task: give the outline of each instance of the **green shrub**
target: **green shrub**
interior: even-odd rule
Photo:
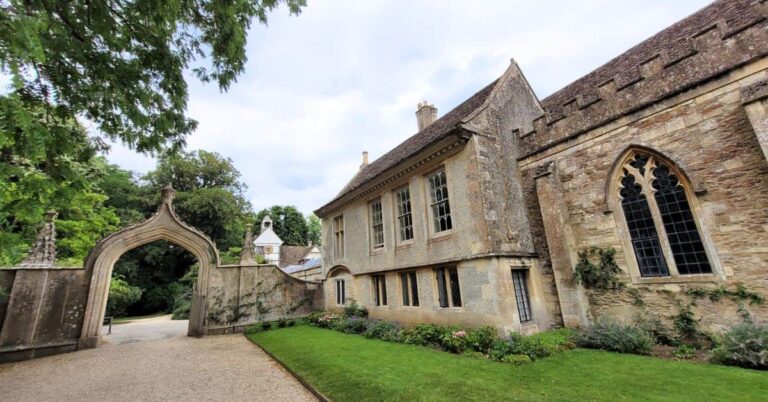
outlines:
[[[172,320],[182,320],[189,319],[189,316],[191,308],[191,300],[187,299],[177,299],[174,303],[174,308],[172,316]]]
[[[466,350],[469,345],[468,332],[456,327],[454,331],[445,331],[441,336],[441,341],[440,346],[444,349],[451,352],[456,353],[462,353]]]
[[[521,365],[526,364],[532,362],[532,359],[528,355],[522,354],[510,354],[503,357],[500,361],[504,363],[508,363],[516,365]]]
[[[492,344],[488,354],[491,359],[497,361],[501,361],[508,355],[513,354],[513,347],[508,339],[496,339]]]
[[[623,353],[629,353],[645,355],[649,354],[653,343],[653,339],[649,333],[638,327],[631,325],[626,325],[609,320],[602,319],[596,322],[582,331],[577,338],[577,344],[583,347],[606,350]]]
[[[467,347],[475,352],[488,353],[494,342],[498,337],[496,329],[487,326],[485,327],[475,328],[467,330]]]
[[[127,309],[133,304],[140,300],[143,292],[139,287],[128,285],[130,284],[121,277],[117,276],[111,278],[106,310],[106,315],[117,317],[125,316]]]
[[[288,321],[284,318],[280,318],[277,322],[278,329],[279,328],[285,328],[287,325]]]
[[[690,345],[682,344],[677,347],[677,348],[673,354],[674,358],[681,360],[690,359],[694,357],[696,349]]]
[[[439,346],[441,343],[443,334],[447,332],[444,327],[437,326],[432,324],[417,324],[415,327],[407,329],[403,331],[403,342],[408,344],[421,345],[425,346],[428,345]]]
[[[355,316],[351,316],[351,317],[339,319],[337,325],[339,330],[346,333],[359,334],[363,333],[368,329],[369,321],[366,319]]]
[[[363,334],[366,338],[383,339],[387,338],[392,336],[391,332],[397,331],[396,325],[392,323],[384,321],[370,321],[366,329]]]
[[[578,261],[575,270],[576,281],[591,289],[616,289],[621,288],[623,284],[619,281],[617,276],[621,271],[614,258],[616,251],[612,248],[608,248],[604,249],[596,247],[592,247],[578,252]],[[596,258],[598,259],[596,264],[591,261]]]
[[[636,326],[649,333],[654,339],[655,343],[674,346],[678,344],[679,342],[677,338],[671,330],[664,325],[658,317],[650,315],[646,311],[637,315],[634,322]]]
[[[260,325],[261,329],[265,331],[270,330],[272,327],[272,323],[267,321],[263,321],[265,322],[261,322]]]
[[[698,326],[699,322],[695,317],[690,305],[684,306],[680,304],[678,314],[673,317],[674,321],[674,326],[680,338],[692,342],[697,342],[701,336]]]
[[[724,335],[720,345],[713,350],[712,362],[727,365],[731,365],[755,369],[768,370],[768,325],[760,325],[750,322],[745,322],[733,328]]]
[[[288,320],[286,324],[287,324],[287,327],[291,327],[295,325],[295,321],[293,320]]]
[[[508,341],[512,348],[512,354],[520,354],[528,356],[533,360],[549,356],[555,352],[540,338],[526,337],[516,333],[511,333]]]
[[[349,305],[344,308],[344,315],[347,317],[356,317],[365,318],[368,316],[368,312],[366,308],[359,306],[356,301],[352,300]]]
[[[527,337],[528,341],[536,343],[548,351],[548,355],[568,350],[575,348],[578,331],[571,328],[560,328],[535,334]]]

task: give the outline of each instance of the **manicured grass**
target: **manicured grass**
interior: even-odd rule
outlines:
[[[423,347],[392,343],[306,326],[299,326],[246,335],[253,341],[262,346],[323,394],[334,401],[411,400],[562,400],[567,401],[582,400],[751,401],[764,400],[768,394],[768,373],[730,367],[663,360],[655,358],[582,349],[562,353],[522,366],[515,366],[482,359],[456,355]]]

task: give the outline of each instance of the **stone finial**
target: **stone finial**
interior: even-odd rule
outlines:
[[[365,168],[368,164],[368,153],[367,151],[363,151],[362,154],[362,162],[360,168],[361,169]]]
[[[165,203],[171,204],[175,196],[176,191],[175,190],[170,183],[167,186],[163,187],[161,191],[162,197],[162,202]]]
[[[433,123],[437,118],[437,108],[433,105],[427,102],[428,101],[424,101],[419,103],[418,102],[416,114],[417,118],[418,130],[421,131]]]
[[[55,243],[56,234],[54,221],[58,214],[56,211],[51,210],[46,212],[46,222],[38,233],[37,237],[34,244],[30,250],[27,256],[18,267],[27,268],[53,268],[55,265],[56,252]]]
[[[251,264],[255,263],[254,252],[253,247],[253,242],[252,225],[248,224],[246,227],[246,232],[242,249],[240,257],[240,264],[243,265]]]

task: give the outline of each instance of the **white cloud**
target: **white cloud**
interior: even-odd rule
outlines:
[[[200,122],[198,130],[188,138],[189,149],[205,148],[233,159],[249,188],[248,196],[257,209],[274,204],[294,204],[307,213],[331,199],[358,170],[361,150],[369,150],[373,160],[415,132],[415,104],[425,98],[437,106],[441,115],[499,76],[514,56],[541,99],[651,35],[707,4],[706,0],[675,1],[651,0],[645,2],[596,0],[576,2],[556,1],[390,1],[312,1],[300,17],[288,17],[285,8],[272,16],[269,27],[254,27],[249,38],[247,70],[227,94],[220,94],[215,86],[204,86],[191,80],[189,114]],[[144,172],[153,167],[147,160],[117,145],[108,158],[124,167]]]

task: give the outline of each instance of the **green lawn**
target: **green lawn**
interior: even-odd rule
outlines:
[[[249,338],[266,349],[327,397],[336,401],[391,400],[565,400],[601,400],[734,401],[765,400],[768,395],[768,373],[731,367],[670,361],[654,358],[583,349],[562,353],[520,367],[476,358],[455,355],[423,347],[392,343],[306,326],[289,328],[249,334]]]

